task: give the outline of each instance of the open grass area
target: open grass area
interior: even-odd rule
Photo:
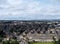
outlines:
[[[31,44],[55,44],[52,42],[31,42]]]

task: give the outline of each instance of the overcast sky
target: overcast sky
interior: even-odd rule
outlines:
[[[60,19],[60,0],[0,0],[0,20],[35,20],[48,19]]]

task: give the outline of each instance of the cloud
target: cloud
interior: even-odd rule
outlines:
[[[10,19],[11,18],[11,19],[42,19],[42,16],[44,20],[45,18],[48,19],[48,17],[47,16],[51,16],[51,17],[49,17],[50,18],[52,17],[52,18],[55,18],[55,17],[52,17],[54,15],[57,16],[56,18],[58,17],[57,15],[60,15],[60,6],[59,7],[60,3],[59,3],[60,1],[59,0],[49,0],[49,1],[48,0],[0,0],[0,17],[2,17],[2,19],[5,19],[6,18],[6,19]],[[26,18],[26,17],[29,17],[29,18]],[[7,16],[9,16],[7,17]],[[38,17],[36,18],[36,17]],[[4,17],[3,16],[4,16]],[[40,18],[41,17],[41,18]],[[47,18],[46,17],[47,17]]]

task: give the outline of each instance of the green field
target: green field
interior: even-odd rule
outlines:
[[[55,44],[52,42],[31,42],[31,44]]]

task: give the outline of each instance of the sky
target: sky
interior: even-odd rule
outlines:
[[[51,19],[49,20],[56,19],[60,19],[60,0],[0,0],[0,20],[38,20],[49,19],[47,20]]]

